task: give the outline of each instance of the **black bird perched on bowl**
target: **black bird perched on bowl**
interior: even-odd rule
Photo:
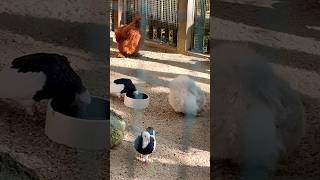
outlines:
[[[131,79],[124,78],[120,78],[113,81],[114,85],[111,85],[111,91],[116,92],[116,93],[120,99],[121,98],[121,94],[138,94],[138,92],[135,86],[131,80]]]
[[[35,53],[16,58],[12,61],[11,65],[4,68],[0,73],[0,82],[1,86],[0,91],[0,98],[11,99],[17,101],[26,108],[27,114],[34,115],[34,105],[44,99],[51,99],[53,104],[61,111],[77,110],[92,102],[90,94],[83,84],[80,78],[72,68],[68,59],[64,56],[58,54],[42,53]]]
[[[156,140],[155,135],[158,133],[151,127],[149,127],[140,134],[135,140],[134,143],[134,147],[137,152],[140,153],[140,157],[143,156],[143,162],[146,163],[147,163],[148,159],[148,156],[154,152],[156,148]]]

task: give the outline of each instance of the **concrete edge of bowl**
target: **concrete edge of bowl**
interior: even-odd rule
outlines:
[[[128,107],[135,109],[144,109],[149,105],[149,101],[150,97],[146,94],[149,97],[146,99],[135,99],[131,98],[126,95],[125,96],[124,100],[124,104]]]
[[[109,118],[106,120],[91,120],[81,119],[65,115],[61,113],[54,111],[51,106],[51,101],[49,101],[48,104],[47,112],[46,116],[45,133],[51,140],[59,144],[63,144],[69,147],[81,149],[94,150],[102,150],[107,148],[107,143],[109,124],[110,123]],[[93,98],[97,98],[107,100],[103,98],[93,96]]]

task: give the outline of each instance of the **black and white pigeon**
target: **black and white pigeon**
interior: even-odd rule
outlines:
[[[120,99],[122,94],[138,94],[138,92],[135,86],[131,80],[131,79],[124,78],[120,78],[113,81],[114,82],[110,84],[110,90],[112,94],[116,94]]]
[[[52,99],[52,104],[61,110],[60,112],[64,110],[68,111],[80,109],[91,103],[91,98],[90,94],[82,82],[80,78],[70,65],[70,63],[66,57],[58,54],[48,53],[35,53],[16,58],[12,61],[11,66],[4,67],[0,73],[0,98],[11,99],[16,101],[25,107],[28,114],[33,115],[34,113],[33,108],[36,103],[46,99]]]
[[[155,135],[158,133],[151,127],[149,127],[140,134],[135,140],[134,143],[134,147],[136,151],[141,155],[139,156],[143,156],[143,162],[146,163],[147,163],[149,155],[153,153],[155,151],[156,147],[156,140]]]

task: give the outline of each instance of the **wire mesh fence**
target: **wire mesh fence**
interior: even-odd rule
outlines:
[[[132,21],[133,17],[137,15],[145,17],[145,35],[146,39],[171,46],[176,48],[177,42],[177,0],[122,0],[123,10],[122,15],[121,24],[125,24]]]
[[[145,29],[145,39],[153,41],[162,44],[168,45],[172,47],[177,47],[178,18],[178,0],[119,0],[119,3],[122,7],[121,24],[126,24],[131,22],[134,17],[138,15],[144,17],[146,21],[144,25]],[[210,47],[209,46],[209,42],[210,32],[209,27],[210,5],[210,0],[194,0],[194,24],[191,29],[192,35],[191,51],[201,53],[209,54]],[[110,14],[111,21],[114,25],[114,20]],[[117,9],[115,7],[111,6],[113,9]],[[112,30],[114,30],[114,26],[112,25]]]
[[[210,0],[195,0],[195,8],[194,13],[195,11],[194,18],[194,25],[192,29],[192,37],[193,41],[191,45],[191,51],[200,53],[209,54],[210,48],[209,44],[210,36],[210,28],[209,24],[210,10]]]

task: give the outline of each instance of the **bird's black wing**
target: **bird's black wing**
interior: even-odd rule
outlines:
[[[114,83],[117,84],[125,84],[129,82],[130,83],[131,81],[131,83],[133,82],[129,79],[125,78],[121,78],[114,80]]]
[[[134,143],[134,147],[140,154],[140,152],[142,148],[142,136],[140,135],[135,139]]]
[[[145,154],[151,154],[154,150],[154,139],[152,136],[150,139],[150,143],[148,145],[144,150]]]
[[[12,64],[12,68],[18,69],[18,72],[36,72],[45,71],[49,68],[54,66],[58,64],[61,62],[65,64],[69,64],[69,63],[66,57],[61,55],[48,53],[36,53],[34,54],[30,54],[19,57],[14,59],[11,64]]]
[[[127,93],[127,92],[132,93],[137,90],[136,89],[136,87],[135,86],[131,80],[126,78],[122,78],[114,80],[114,83],[117,84],[122,84],[124,85],[124,89],[120,92],[123,93]]]
[[[150,142],[144,150],[142,147],[142,137],[141,135],[137,137],[134,142],[134,147],[138,153],[139,151],[139,153],[144,155],[151,154],[154,150],[154,140],[151,136],[150,141]]]

